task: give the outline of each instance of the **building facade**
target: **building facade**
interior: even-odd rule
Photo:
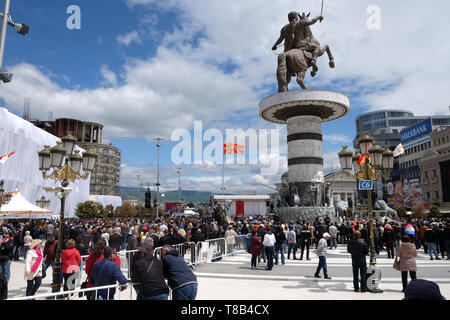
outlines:
[[[103,136],[103,130],[104,126],[100,124],[92,122],[87,122],[74,119],[60,118],[53,121],[44,121],[30,120],[34,125],[60,138],[64,136],[70,131],[77,140],[78,146],[86,150],[90,147],[99,155],[93,172],[91,176],[90,194],[95,195],[120,196],[120,187],[121,155],[120,150],[116,147],[110,144],[103,144],[102,140]]]
[[[409,127],[413,126],[422,121],[431,118],[433,127],[450,125],[450,116],[416,116],[411,112],[405,110],[389,109],[360,114],[356,119],[356,136],[353,143],[355,149],[359,149],[358,139],[362,134],[363,132],[367,132],[379,142],[381,147],[389,146],[392,151],[401,142],[401,131]]]
[[[432,147],[431,149],[427,151],[419,161],[419,165],[422,179],[422,184],[423,200],[425,205],[428,206],[436,204],[442,207],[450,207],[450,127],[443,127],[434,131],[430,136]]]
[[[352,177],[348,177],[345,172],[340,171],[340,172],[331,173],[325,176],[325,183],[329,184],[331,192],[332,199],[336,199],[337,196],[339,196],[341,200],[347,202],[349,207],[356,207],[358,193],[357,192],[357,185],[356,178]]]

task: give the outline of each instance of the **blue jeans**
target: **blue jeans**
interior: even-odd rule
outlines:
[[[6,283],[8,284],[10,277],[10,270],[11,260],[10,260],[0,263],[0,272],[4,274],[6,279]]]
[[[275,244],[275,264],[278,264],[278,254],[281,253],[281,260],[282,264],[285,264],[285,258],[284,254],[285,244],[283,243],[284,244],[280,245]]]
[[[273,267],[273,263],[274,247],[272,246],[268,247],[266,247],[264,248],[267,260],[267,267],[270,271]]]
[[[198,284],[188,284],[178,289],[174,289],[172,292],[172,299],[175,300],[195,300],[197,294]]]
[[[430,242],[426,242],[426,245],[428,249],[428,253],[429,253],[431,259],[433,258],[432,255],[433,251],[434,253],[436,258],[438,258],[437,247],[436,248],[436,243]]]
[[[291,251],[292,249],[293,254],[293,258],[296,259],[296,254],[297,246],[296,242],[292,243],[288,243],[288,254],[287,252],[288,259],[289,259]]]
[[[168,294],[160,294],[160,295],[149,297],[144,297],[143,300],[168,300]]]
[[[323,272],[325,277],[328,277],[327,268],[326,257],[324,256],[319,256],[319,264],[315,274],[315,276],[319,276],[319,274],[322,268],[323,268]]]

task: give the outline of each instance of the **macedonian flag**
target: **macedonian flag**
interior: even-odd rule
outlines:
[[[365,164],[367,160],[371,160],[370,159],[369,155],[361,155],[358,160],[357,163],[359,165]]]
[[[244,145],[240,144],[226,143],[224,145],[224,153],[225,155],[230,154],[237,154],[244,155],[244,149],[245,151]]]

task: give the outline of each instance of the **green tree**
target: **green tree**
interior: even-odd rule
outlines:
[[[111,218],[113,218],[115,215],[115,209],[113,205],[108,205],[104,208],[105,214],[106,212],[106,217]]]
[[[435,205],[433,205],[430,209],[430,216],[435,217],[439,217],[443,214],[442,213],[440,209],[439,206]]]
[[[128,203],[124,203],[121,207],[118,208],[118,216],[121,217],[136,217],[138,213],[138,211],[136,207]]]
[[[80,219],[93,218],[97,217],[98,213],[98,206],[92,202],[88,201],[87,201],[83,203],[78,203],[76,208],[75,211],[76,216],[80,218]]]
[[[399,207],[396,210],[399,217],[406,217],[407,213],[406,215],[406,208],[403,206]]]

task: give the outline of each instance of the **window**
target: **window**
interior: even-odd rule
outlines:
[[[433,176],[431,177],[436,178],[437,176],[437,171],[438,170],[434,169],[431,171],[433,172]]]
[[[435,191],[435,199],[438,200],[439,198],[439,191]]]
[[[108,155],[109,151],[108,149],[103,149],[103,153],[104,155]]]
[[[424,178],[427,179],[428,179],[428,171],[424,171]]]
[[[426,192],[426,199],[429,200],[430,200],[430,192]]]
[[[398,134],[398,129],[393,129],[393,133],[396,134]]]

